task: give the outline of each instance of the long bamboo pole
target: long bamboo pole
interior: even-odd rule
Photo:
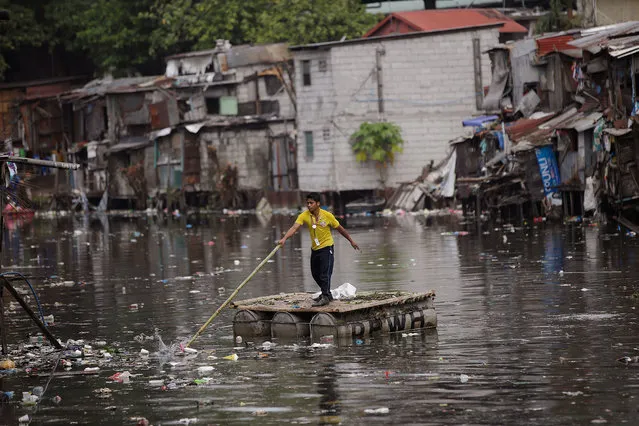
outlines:
[[[252,272],[234,291],[226,300],[212,315],[206,322],[195,334],[188,342],[184,347],[189,347],[209,325],[219,314],[231,301],[238,293],[241,289],[248,281],[252,279],[255,274],[265,265],[270,258],[274,256],[281,246],[279,243],[270,253]]]

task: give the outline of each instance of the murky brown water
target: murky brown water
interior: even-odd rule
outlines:
[[[338,235],[334,287],[348,281],[361,290],[436,290],[439,328],[416,336],[391,335],[372,338],[359,345],[315,349],[283,343],[275,347],[268,358],[256,359],[259,348],[234,345],[231,324],[233,311],[227,310],[194,345],[201,350],[196,359],[175,358],[173,367],[153,354],[147,359],[139,355],[140,348],[157,351],[157,341],[140,341],[140,334],[149,335],[158,327],[166,344],[190,337],[272,248],[277,237],[290,226],[293,218],[244,216],[171,221],[165,224],[146,219],[84,218],[41,220],[13,229],[5,238],[2,259],[3,271],[16,270],[32,277],[46,313],[56,316],[52,331],[61,339],[84,339],[89,345],[101,340],[119,351],[111,361],[86,359],[92,364],[72,367],[77,372],[95,363],[101,371],[93,376],[54,377],[37,411],[14,404],[2,406],[2,423],[12,424],[25,413],[32,414],[35,424],[136,424],[135,417],[146,417],[153,424],[273,424],[290,423],[333,424],[544,424],[635,423],[638,416],[639,370],[616,361],[619,357],[639,355],[636,300],[630,296],[638,289],[639,240],[596,227],[546,225],[512,230],[496,229],[464,236],[440,235],[461,227],[418,217],[356,218],[345,223],[364,251],[359,255]],[[291,240],[242,292],[240,299],[282,292],[316,291],[309,272],[309,237],[304,234]],[[49,370],[36,377],[21,373],[0,379],[1,388],[17,394],[46,384]],[[24,343],[35,329],[20,310],[9,313],[10,344]],[[213,366],[208,384],[190,385],[200,366]],[[113,383],[107,377],[125,369],[136,375],[129,384]],[[363,410],[388,407],[388,414],[370,415]],[[99,399],[95,389],[111,388],[111,396]],[[149,384],[150,380],[165,380],[168,390]],[[61,279],[75,282],[72,286],[55,286]],[[240,358],[235,362],[222,359],[235,352]],[[58,406],[49,400],[58,394],[63,399]]]

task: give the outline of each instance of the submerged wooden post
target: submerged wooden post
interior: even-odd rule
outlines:
[[[18,302],[36,324],[51,343],[56,349],[63,349],[63,347],[58,341],[50,332],[47,327],[43,324],[37,316],[29,306],[5,277],[0,277],[2,284],[12,295]]]

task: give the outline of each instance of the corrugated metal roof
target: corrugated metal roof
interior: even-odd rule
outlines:
[[[489,24],[503,24],[499,31],[502,33],[529,33],[526,28],[495,9],[451,9],[449,10],[428,10],[401,12],[392,13],[365,34],[364,38],[375,36],[378,31],[394,19],[402,21],[409,25],[416,31],[431,31],[478,26]]]
[[[594,127],[596,123],[603,115],[599,112],[592,110],[597,107],[584,111],[575,107],[571,107],[558,115],[550,116],[537,120],[530,120],[522,119],[517,121],[516,124],[506,128],[509,135],[512,140],[517,143],[526,142],[536,145],[544,144],[556,129],[574,129],[580,132]]]
[[[150,142],[149,137],[139,136],[122,137],[119,143],[108,148],[106,153],[111,154],[128,150],[135,150],[145,148]]]
[[[569,122],[563,123],[560,128],[569,129],[573,129],[578,132],[582,132],[589,129],[594,128],[598,120],[603,117],[603,113],[599,112],[594,112],[592,113],[581,113]]]
[[[63,95],[62,99],[67,100],[80,99],[93,96],[102,96],[108,93],[129,93],[142,91],[153,90],[157,87],[170,87],[174,80],[164,76],[147,76],[145,77],[134,77],[115,79],[97,79],[87,83],[84,87],[73,90]]]
[[[33,80],[21,82],[3,83],[0,84],[0,90],[18,88],[23,88],[36,86],[53,84],[65,82],[81,81],[82,80],[86,81],[90,78],[86,76],[72,76],[68,77],[60,77],[37,80]]]
[[[289,46],[290,51],[313,50],[327,50],[336,47],[349,45],[371,43],[383,41],[389,41],[430,36],[449,33],[495,28],[501,26],[501,23],[497,22],[483,25],[474,25],[465,27],[451,28],[428,31],[418,31],[410,33],[400,34],[394,34],[379,36],[362,37],[362,38],[339,41],[322,42],[303,45]]]
[[[536,39],[537,47],[537,54],[540,56],[544,56],[550,53],[555,52],[559,52],[569,50],[575,50],[576,48],[568,44],[570,42],[575,39],[573,35],[558,35],[556,36],[541,37]]]
[[[509,126],[506,127],[506,131],[512,140],[516,141],[520,138],[537,130],[539,126],[545,122],[550,120],[556,115],[552,114],[538,119],[531,119],[523,118],[518,120]]]
[[[597,27],[582,31],[583,37],[569,42],[570,45],[590,52],[594,54],[598,53],[604,49],[609,49],[609,45],[618,46],[620,40],[627,36],[639,33],[639,21],[631,21],[603,27]],[[611,50],[618,50],[618,47]],[[629,47],[625,43],[624,47]],[[633,43],[628,40],[627,43]]]
[[[70,81],[58,83],[43,85],[31,86],[26,88],[25,100],[33,100],[38,99],[53,98],[65,92],[69,91],[73,87]]]

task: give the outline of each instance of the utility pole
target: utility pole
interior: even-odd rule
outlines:
[[[378,111],[380,118],[380,120],[384,121],[384,110],[383,87],[383,72],[381,60],[382,56],[385,55],[385,49],[382,45],[376,48],[376,71],[377,87],[378,107]]]

